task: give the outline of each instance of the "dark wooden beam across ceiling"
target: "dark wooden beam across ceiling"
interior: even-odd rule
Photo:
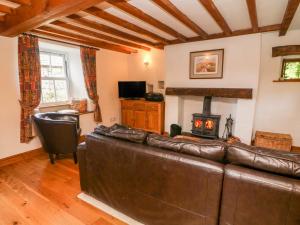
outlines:
[[[5,19],[4,24],[0,29],[0,35],[12,37],[28,31],[40,26],[45,23],[50,22],[60,17],[69,15],[92,6],[99,3],[103,2],[103,0],[31,0],[31,5],[24,5],[15,9],[15,13],[10,15],[6,15]]]
[[[237,30],[228,35],[224,35],[224,33],[219,33],[208,35],[207,40],[223,38],[236,36],[252,34],[257,33],[261,33],[275,31],[279,31],[281,26],[281,24],[277,24],[273,25],[270,25],[257,28],[259,29],[255,32],[254,33],[252,28],[246,29]],[[199,36],[195,37],[188,38],[187,42],[191,42],[202,41],[204,40],[200,37]],[[169,44],[178,44],[182,42],[179,40],[174,40]]]
[[[86,27],[90,28],[116,36],[122,38],[135,42],[145,44],[152,47],[159,48],[162,46],[157,44],[152,42],[133,35],[120,31],[116,29],[103,24],[101,24],[97,22],[80,17],[82,16],[76,15],[74,14],[67,17],[73,23],[82,25]]]
[[[56,22],[52,22],[51,24],[59,27],[62,28],[68,29],[86,35],[96,38],[112,42],[123,45],[135,48],[142,49],[148,51],[152,50],[148,47],[137,44],[120,39],[110,36],[100,33],[95,32],[87,29],[76,26],[60,21],[54,21]]]
[[[288,3],[287,7],[285,11],[285,12],[281,26],[281,28],[279,34],[280,36],[284,36],[286,34],[289,27],[293,19],[298,7],[299,7],[300,1],[300,0],[289,0]]]
[[[106,20],[117,25],[125,28],[129,30],[133,31],[137,33],[151,38],[164,44],[168,44],[168,40],[158,35],[140,27],[134,24],[115,16],[100,9],[96,7],[92,7],[85,10],[83,11],[85,12],[96,17]]]
[[[141,20],[146,23],[147,23],[168,34],[179,39],[179,40],[184,41],[188,38],[176,31],[172,28],[168,26],[151,16],[147,14],[141,10],[126,2],[128,1],[125,0],[107,0],[105,1],[125,12]]]
[[[152,0],[152,1],[175,18],[179,21],[185,25],[200,36],[204,39],[206,39],[208,35],[205,31],[201,28],[188,17],[182,12],[169,0]]]
[[[224,18],[217,8],[212,0],[198,0],[204,7],[213,18],[223,31],[226,35],[228,35],[232,33],[232,31]]]
[[[79,41],[84,41],[92,44],[92,46],[106,49],[120,52],[128,54],[132,53],[136,53],[137,51],[128,47],[114,44],[102,41],[87,37],[82,35],[69,32],[53,28],[54,27],[43,26],[36,29],[35,30],[47,32],[47,33],[59,35],[67,38],[81,40]]]
[[[258,31],[258,22],[257,15],[256,0],[246,0],[247,2],[248,11],[250,19],[252,26],[253,31],[256,32]]]
[[[5,5],[0,4],[0,11],[1,13],[10,14],[13,12],[13,9]]]

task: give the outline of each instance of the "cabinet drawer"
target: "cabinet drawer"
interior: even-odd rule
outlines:
[[[132,109],[133,107],[133,102],[131,101],[121,101],[121,108],[124,109]]]
[[[145,104],[143,103],[133,103],[133,106],[132,106],[134,110],[140,111],[144,111],[145,109]]]
[[[155,103],[148,103],[146,106],[146,110],[149,111],[158,111],[159,109],[159,105]]]

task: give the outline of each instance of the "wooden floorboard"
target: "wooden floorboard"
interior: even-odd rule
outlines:
[[[58,160],[55,165],[50,164],[46,154],[41,154],[29,159],[25,159],[14,164],[4,166],[0,168],[0,225],[21,225],[26,224],[41,225],[45,224],[58,225],[124,225],[124,223],[102,211],[88,204],[77,198],[80,190],[78,166],[73,163],[72,159],[66,159]]]

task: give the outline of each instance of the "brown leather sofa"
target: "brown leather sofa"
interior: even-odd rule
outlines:
[[[82,191],[93,197],[135,219],[145,224],[166,225],[199,225],[296,225],[300,225],[300,155],[256,148],[241,144],[228,146],[221,142],[213,141],[205,141],[197,142],[168,138],[156,135],[148,135],[143,132],[117,126],[111,128],[99,127],[93,133],[87,136],[86,143],[79,145],[79,157],[80,179]]]

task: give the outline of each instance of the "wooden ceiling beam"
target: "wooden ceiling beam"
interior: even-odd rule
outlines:
[[[226,35],[230,35],[232,32],[232,31],[224,18],[212,0],[198,0],[204,7],[213,18],[215,21],[223,31]]]
[[[65,31],[46,26],[43,26],[36,29],[35,30],[46,32],[52,34],[59,35],[66,38],[66,40],[71,39],[69,40],[73,40],[75,39],[80,41],[84,41],[91,44],[96,47],[112,50],[128,54],[132,53],[136,53],[137,51],[128,47],[114,44],[98,40],[93,39],[88,37],[73,33],[72,33]]]
[[[93,43],[85,42],[87,41],[77,39],[69,38],[66,37],[61,35],[50,33],[43,31],[34,29],[29,32],[34,35],[35,35],[39,38],[45,40],[55,41],[60,43],[67,44],[68,44],[81,47],[82,46],[91,47],[97,49],[95,50],[100,50],[100,49],[93,46]]]
[[[112,42],[123,45],[148,51],[152,50],[148,47],[147,47],[137,44],[120,39],[110,36],[100,33],[95,32],[87,29],[76,26],[60,21],[54,21],[56,22],[52,22],[51,24],[59,27],[62,28],[68,29],[86,35],[96,38]]]
[[[157,44],[152,42],[133,35],[120,31],[116,29],[103,24],[98,23],[91,20],[85,19],[78,15],[74,14],[67,17],[67,18],[71,20],[72,23],[78,24],[103,32],[125,39],[135,42],[145,44],[152,47],[159,48],[164,45],[159,43]]]
[[[258,28],[257,10],[256,5],[256,0],[246,0],[247,4],[248,10],[249,15],[252,26],[253,31],[256,32],[257,32]]]
[[[8,1],[21,5],[31,5],[31,0],[8,0]]]
[[[206,39],[208,35],[206,32],[195,23],[187,16],[182,12],[169,0],[152,0],[153,2],[164,10],[175,18],[189,28],[200,36],[204,39]]]
[[[281,26],[281,24],[273,24],[275,25],[271,25],[260,27],[258,29],[255,33],[252,28],[248,29],[243,29],[234,31],[230,34],[228,35],[223,34],[225,33],[219,33],[208,35],[208,36],[207,40],[223,38],[237,36],[252,34],[257,33],[261,33],[275,31],[279,31]],[[187,42],[191,42],[202,41],[204,40],[199,36],[195,37],[188,38]],[[182,42],[179,40],[174,40],[169,44],[178,44]]]
[[[2,13],[9,14],[13,13],[13,9],[5,5],[0,4],[0,12]]]
[[[281,25],[281,30],[280,28],[279,36],[284,36],[286,34],[289,27],[293,19],[298,7],[299,7],[300,1],[300,0],[289,0],[288,3]]]
[[[115,7],[145,22],[166,33],[167,33],[172,36],[175,37],[184,42],[187,38],[183,35],[176,31],[172,28],[168,26],[156,19],[130,4],[125,0],[106,0],[106,1]]]
[[[3,27],[0,31],[0,35],[12,37],[40,26],[46,23],[51,22],[56,19],[60,17],[69,15],[92,6],[99,3],[103,2],[105,0],[31,0],[31,5],[24,5],[15,9],[15,13],[10,15],[6,15]]]
[[[119,26],[123,27],[127,29],[135,32],[139,34],[144,35],[151,38],[155,40],[164,43],[162,44],[167,44],[168,42],[168,40],[158,35],[153,33],[134,24],[115,16],[100,9],[95,7],[92,7],[85,10],[83,11],[85,12],[96,17],[106,20]]]

